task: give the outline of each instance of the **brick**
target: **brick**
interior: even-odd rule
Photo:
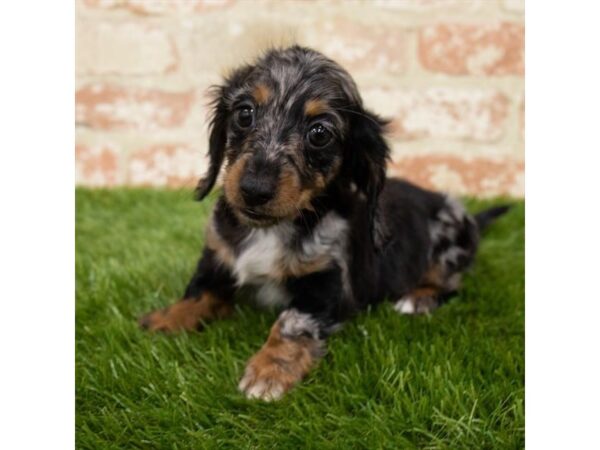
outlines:
[[[495,159],[480,157],[461,157],[443,154],[428,154],[403,157],[395,156],[389,166],[388,175],[403,177],[417,184],[426,188],[445,191],[460,195],[474,195],[486,197],[504,195],[519,197],[524,197],[524,161],[507,158]]]
[[[524,75],[524,26],[520,24],[507,22],[502,22],[490,25],[440,24],[429,26],[422,29],[419,34],[419,59],[424,68],[434,72],[440,72],[452,75]]]
[[[503,4],[504,8],[510,11],[515,12],[521,13],[524,12],[525,8],[525,1],[523,0],[503,0]]]
[[[251,60],[269,46],[296,43],[312,47],[323,52],[353,73],[369,71],[397,75],[405,73],[408,56],[408,43],[406,32],[399,28],[376,28],[345,19],[321,19],[317,14],[299,18],[297,22],[268,20],[263,17],[253,18],[235,15],[217,17],[194,30],[188,50],[182,45],[182,52],[191,62],[192,67],[191,74],[202,81],[201,75],[212,77],[217,72],[227,72],[230,68],[239,66],[241,62]]]
[[[525,96],[523,95],[519,104],[519,113],[518,111],[519,118],[519,135],[521,140],[524,141],[525,137],[525,122],[526,118],[525,105]]]
[[[219,74],[229,73],[231,69],[238,67],[245,62],[251,61],[269,46],[292,43],[285,37],[295,31],[284,21],[269,20],[267,16],[250,16],[242,14],[237,10],[231,14],[211,14],[211,20],[202,20],[202,26],[193,28],[187,43],[182,43],[182,53],[184,57],[190,64],[190,76],[194,77],[198,82],[203,83],[207,80],[216,81],[215,77]],[[241,8],[244,4],[247,9],[251,3],[245,2],[237,7]]]
[[[393,137],[402,140],[430,138],[454,139],[478,142],[492,142],[502,137],[506,123],[509,106],[509,99],[497,90],[437,88],[422,90],[397,90],[380,88],[365,90],[363,94],[367,106],[392,120],[391,129]]]
[[[127,176],[128,184],[145,186],[194,187],[201,176],[206,166],[205,159],[199,149],[190,147],[184,144],[170,144],[159,144],[146,148],[139,149],[133,153],[128,163]]]
[[[194,91],[176,92],[166,92],[158,90],[129,88],[114,85],[100,84],[89,84],[76,91],[76,119],[79,125],[105,130],[129,128],[141,130],[149,130],[163,128],[175,128],[181,126],[187,118],[195,97]]]
[[[109,74],[124,75],[138,75],[163,74],[175,71],[179,65],[179,57],[175,42],[165,30],[147,25],[130,22],[120,23],[112,23],[101,21],[85,20],[77,24],[76,53],[76,69],[78,73],[89,75],[105,75]]]
[[[121,6],[125,3],[124,0],[83,0],[83,3],[88,7],[93,8],[110,9]]]
[[[355,73],[360,71],[379,72],[386,72],[392,74],[402,74],[406,71],[408,56],[408,41],[406,32],[400,28],[367,26],[356,22],[342,19],[334,19],[315,24],[308,29],[300,30],[303,35],[303,43],[315,48],[339,63],[349,71]],[[327,39],[322,38],[327,35]]]
[[[232,0],[173,0],[169,1],[153,0],[128,0],[127,7],[133,12],[141,14],[158,14],[203,12],[215,9],[226,7],[232,4]]]
[[[146,15],[160,15],[169,14],[202,12],[225,7],[232,4],[234,0],[85,0],[85,5],[92,8],[109,9],[113,9],[117,8],[124,9],[137,14]]]
[[[119,153],[115,146],[108,144],[101,144],[92,146],[84,145],[76,145],[75,153],[76,169],[76,184],[94,187],[110,187],[118,185],[121,181],[119,175]]]
[[[482,0],[374,0],[373,4],[378,7],[385,9],[394,10],[404,12],[430,12],[443,9],[459,8],[463,10],[473,10],[478,8],[482,5]]]

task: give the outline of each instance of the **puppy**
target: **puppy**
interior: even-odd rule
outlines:
[[[326,338],[357,312],[385,300],[394,301],[394,309],[403,314],[430,313],[459,288],[461,275],[474,259],[481,229],[508,209],[500,206],[471,217],[458,201],[396,179],[386,179],[386,163],[390,151],[383,134],[387,122],[365,109],[354,81],[342,67],[314,50],[296,46],[285,49],[271,50],[254,63],[237,69],[215,91],[209,146],[209,170],[196,189],[197,199],[203,199],[213,187],[224,164],[224,187],[206,231],[205,248],[181,300],[170,307],[146,315],[140,322],[144,328],[154,331],[195,330],[232,313],[235,293],[242,286],[254,286],[259,303],[283,308],[264,345],[249,361],[238,387],[247,397],[268,400],[278,399],[304,377],[325,353]]]

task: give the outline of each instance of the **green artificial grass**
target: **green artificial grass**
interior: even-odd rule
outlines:
[[[524,447],[524,204],[520,202],[485,233],[476,263],[465,280],[461,294],[428,318],[397,315],[388,303],[359,315],[329,340],[329,353],[308,378],[278,403],[247,401],[236,389],[247,359],[261,347],[277,314],[240,305],[232,318],[211,324],[204,332],[169,336],[148,334],[139,329],[135,320],[143,313],[168,304],[181,295],[202,247],[203,229],[216,196],[202,203],[193,202],[191,192],[146,190],[79,190],[76,196],[76,440],[77,448],[238,449],[373,449],[384,448],[511,449]],[[476,211],[499,201],[467,201],[470,210]]]

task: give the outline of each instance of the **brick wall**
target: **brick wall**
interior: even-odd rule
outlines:
[[[251,57],[269,44],[301,43],[319,49],[346,67],[356,79],[368,107],[393,119],[390,139],[394,158],[388,172],[406,177],[421,184],[459,194],[486,196],[502,194],[524,196],[524,0],[335,0],[327,1],[235,0],[76,0],[76,178],[79,185],[98,186],[137,185],[193,187],[206,167],[206,87],[219,81],[221,73]]]

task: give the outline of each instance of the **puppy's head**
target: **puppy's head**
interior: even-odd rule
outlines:
[[[369,205],[369,213],[373,214],[377,197],[384,183],[386,159],[389,151],[382,134],[385,123],[378,117],[364,109],[354,81],[345,70],[316,51],[295,46],[284,50],[272,50],[251,66],[245,66],[235,71],[222,86],[216,88],[209,146],[210,165],[207,175],[199,182],[196,192],[199,199],[203,198],[213,186],[224,160],[226,164],[224,183],[225,198],[241,221],[252,226],[266,226],[285,219],[295,219],[303,210],[311,209],[313,200],[323,192],[331,183],[338,182],[348,187],[354,184],[357,191],[365,196]]]

